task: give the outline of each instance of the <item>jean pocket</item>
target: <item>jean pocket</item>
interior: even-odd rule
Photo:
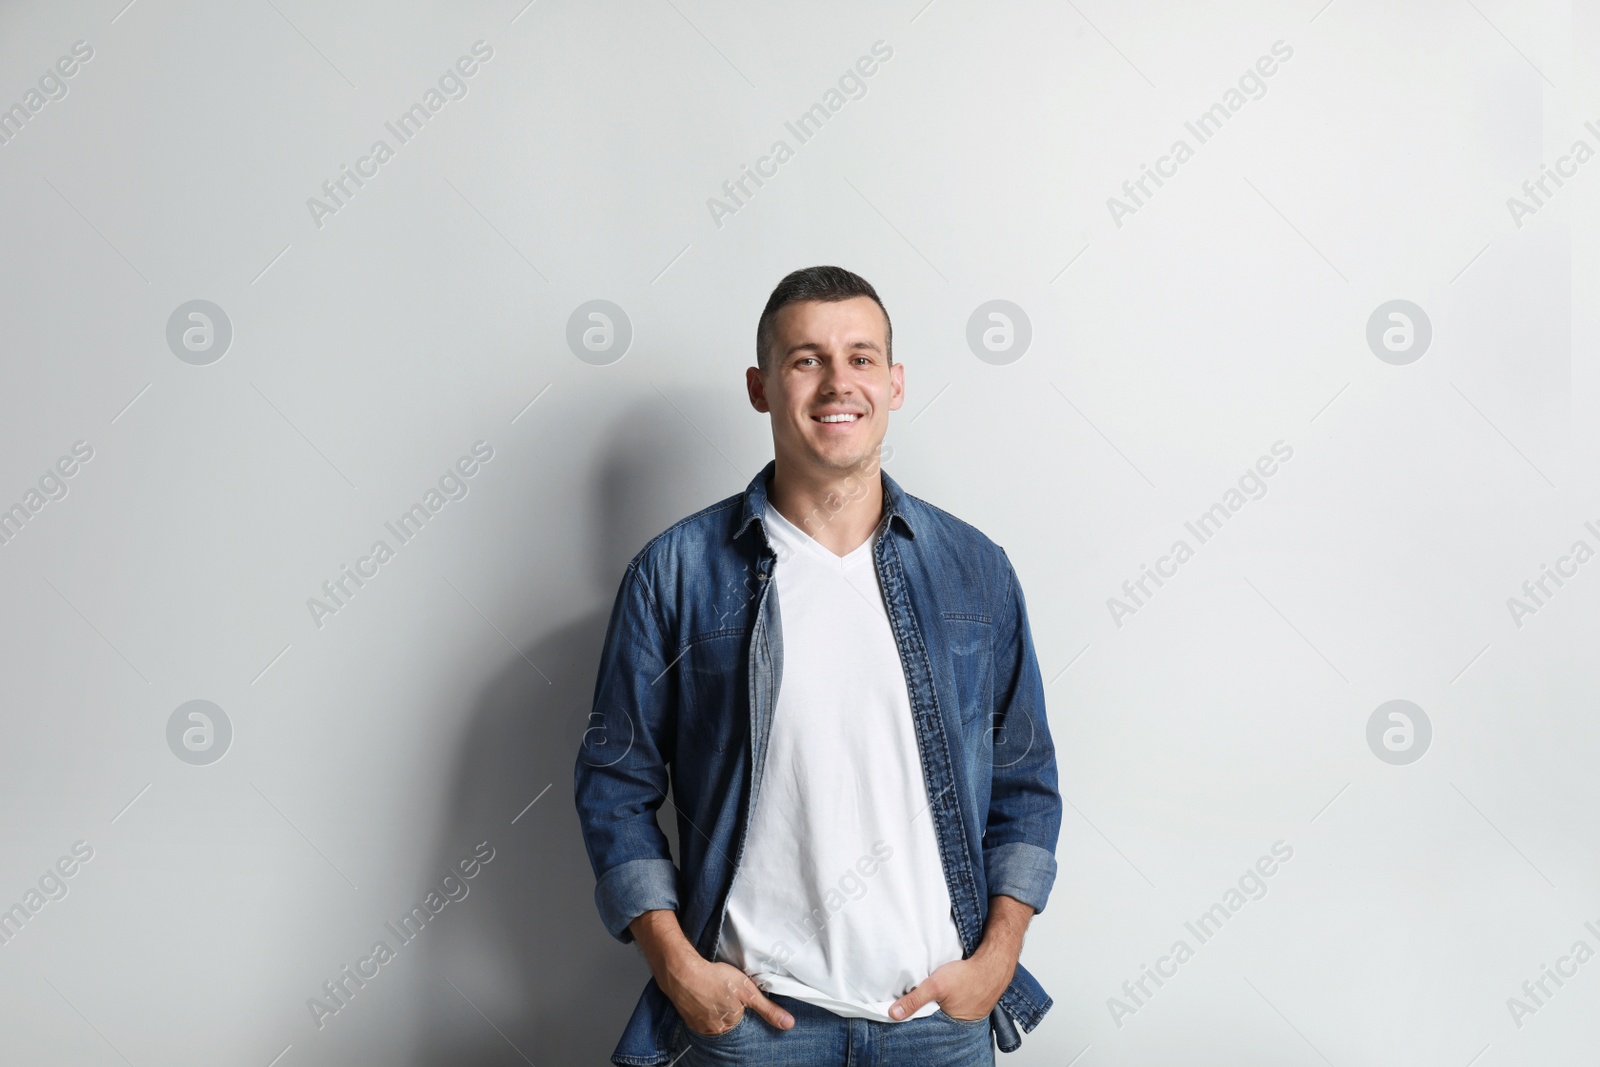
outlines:
[[[971,1020],[958,1019],[945,1012],[942,1007],[936,1007],[935,1016],[956,1026],[975,1027],[989,1022],[989,1016],[987,1015]]]
[[[680,1019],[684,1031],[691,1040],[705,1042],[719,1042],[731,1039],[741,1028],[745,1026],[753,1010],[747,1007],[732,1027],[718,1034],[704,1034],[694,1030],[684,1021]]]

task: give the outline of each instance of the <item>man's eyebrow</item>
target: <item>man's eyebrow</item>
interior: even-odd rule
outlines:
[[[785,358],[805,350],[821,350],[822,346],[815,342],[805,342],[791,347],[785,353]],[[868,340],[857,340],[849,346],[850,350],[865,348],[881,354],[882,350],[875,342]]]

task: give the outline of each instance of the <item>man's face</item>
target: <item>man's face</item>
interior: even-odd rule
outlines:
[[[787,305],[774,316],[770,371],[765,377],[754,367],[747,369],[747,385],[752,405],[760,412],[771,412],[775,451],[785,462],[820,473],[844,473],[861,468],[870,459],[874,468],[879,447],[887,431],[889,412],[902,406],[904,365],[887,363],[887,320],[875,301],[865,296],[839,301],[805,301]]]

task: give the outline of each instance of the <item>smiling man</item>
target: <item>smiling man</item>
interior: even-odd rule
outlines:
[[[608,624],[592,710],[575,767],[575,795],[603,922],[616,939],[638,943],[653,973],[611,1058],[617,1064],[979,1065],[1017,1047],[1053,1003],[1018,960],[1026,927],[1054,886],[1061,803],[1042,685],[1021,588],[1005,551],[973,527],[905,491],[878,466],[889,415],[904,403],[904,364],[893,363],[891,321],[871,284],[839,266],[793,271],[773,290],[757,326],[757,365],[745,371],[750,404],[770,417],[775,455],[744,491],[685,518],[651,540],[628,565]],[[671,784],[678,828],[677,864],[655,817]]]

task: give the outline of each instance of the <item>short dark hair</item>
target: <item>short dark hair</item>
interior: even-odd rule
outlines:
[[[865,296],[877,303],[886,320],[886,359],[892,365],[892,328],[887,311],[872,285],[858,275],[841,267],[824,265],[799,269],[785,276],[773,290],[759,319],[756,339],[758,367],[763,376],[768,373],[773,341],[772,322],[779,310],[790,304],[805,301],[835,302]]]

